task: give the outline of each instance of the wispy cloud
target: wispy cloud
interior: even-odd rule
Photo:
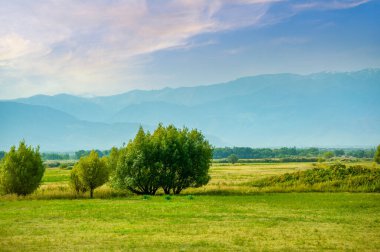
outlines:
[[[0,69],[1,86],[8,85],[6,97],[23,85],[25,96],[37,92],[52,93],[61,92],[84,93],[89,91],[96,94],[118,92],[127,88],[124,83],[131,83],[138,78],[139,72],[150,54],[162,50],[183,48],[188,49],[194,46],[208,46],[216,41],[193,42],[192,38],[200,34],[217,32],[251,26],[259,26],[266,22],[272,6],[279,4],[290,4],[280,0],[175,0],[165,1],[143,0],[67,0],[63,1],[47,0],[14,0],[0,2]],[[313,8],[351,8],[368,1],[310,1],[291,5],[294,10],[301,11]],[[281,18],[273,18],[271,23],[276,22]],[[111,82],[115,85],[104,85]],[[8,87],[14,85],[14,89]],[[37,79],[38,85],[34,84]]]
[[[294,9],[298,11],[302,11],[312,9],[327,10],[340,9],[344,9],[353,8],[366,3],[370,2],[372,0],[348,0],[344,1],[340,0],[321,0],[317,1],[311,1],[295,4],[293,6]]]

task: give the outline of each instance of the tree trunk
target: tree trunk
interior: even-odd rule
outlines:
[[[93,198],[93,193],[94,189],[91,188],[90,191],[90,198]]]
[[[166,194],[170,194],[170,188],[163,188],[164,190],[165,195]]]

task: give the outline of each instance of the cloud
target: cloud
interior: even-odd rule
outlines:
[[[366,3],[370,2],[372,0],[344,0],[346,1],[338,0],[322,0],[318,1],[310,1],[305,3],[301,3],[295,4],[293,6],[294,10],[299,11],[310,10],[310,9],[314,10],[316,9],[321,10],[325,10],[344,9],[353,8]]]
[[[13,0],[0,2],[0,69],[0,77],[3,81],[0,87],[13,85],[17,90],[17,85],[23,85],[25,95],[40,92],[48,93],[67,92],[79,94],[89,92],[96,94],[104,94],[120,92],[137,86],[124,86],[141,78],[145,64],[153,53],[164,50],[177,49],[187,49],[199,46],[207,46],[215,43],[215,41],[201,41],[196,43],[191,39],[201,34],[232,30],[250,26],[257,26],[279,22],[284,15],[269,18],[272,8],[278,4],[290,5],[288,1],[276,0],[179,0],[156,1],[152,0],[67,0],[63,1],[49,0]],[[308,2],[291,5],[295,12],[313,8],[351,8],[368,1],[331,1]],[[26,84],[38,80],[38,84]]]

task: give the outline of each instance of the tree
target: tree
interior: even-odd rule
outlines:
[[[376,152],[374,156],[374,159],[376,163],[380,164],[380,145],[378,145],[377,148]]]
[[[325,159],[329,159],[333,157],[334,157],[334,153],[332,151],[328,151],[324,153],[323,152],[323,156]]]
[[[83,193],[87,192],[87,188],[82,182],[80,179],[78,172],[79,169],[78,169],[74,167],[71,172],[70,177],[70,183],[71,187],[75,190],[77,194],[82,193]]]
[[[212,149],[209,143],[205,140],[203,135],[198,130],[189,130],[186,128],[178,129],[171,125],[165,128],[160,124],[152,136],[154,149],[159,152],[155,154],[159,159],[157,161],[161,164],[160,179],[160,184],[166,194],[175,193],[173,194],[178,194],[184,189],[188,187],[199,187],[208,183],[210,176],[207,174],[211,163],[212,153]]]
[[[229,155],[227,158],[228,162],[233,164],[237,163],[239,159],[238,159],[237,155],[233,154]]]
[[[335,150],[334,151],[334,155],[338,157],[340,156],[344,156],[345,155],[345,151],[341,149],[337,149]]]
[[[100,158],[96,151],[92,150],[88,156],[82,157],[80,159],[74,166],[71,173],[71,182],[77,192],[82,191],[90,190],[90,197],[93,198],[93,193],[94,189],[102,185],[108,181],[109,175],[109,171],[107,165],[106,158]]]
[[[5,156],[6,152],[2,151],[0,151],[0,160]]]
[[[151,144],[151,136],[149,133],[145,133],[142,127],[140,127],[133,141],[130,141],[126,147],[120,150],[119,155],[119,160],[118,160],[112,185],[117,188],[122,189],[127,189],[136,194],[145,194],[154,195],[160,186],[159,176],[159,172],[161,164],[156,161]]]
[[[208,171],[211,163],[212,149],[209,143],[205,140],[203,135],[198,130],[178,129],[172,125],[165,127],[160,124],[152,135],[148,132],[146,134],[141,126],[135,138],[124,148],[119,151],[119,157],[116,168],[113,184],[116,188],[127,189],[138,194],[154,194],[161,186],[166,194],[174,193],[178,194],[184,189],[188,187],[198,187],[208,183],[210,178]]]
[[[9,152],[5,154],[5,156],[0,166],[0,184],[2,188],[5,193],[15,193],[18,195],[26,195],[31,193],[39,187],[39,186],[45,170],[39,151],[39,147],[35,148],[35,149],[25,144],[25,141],[21,141],[19,145],[17,150],[15,146],[12,146]]]
[[[113,147],[111,150],[107,159],[107,164],[111,175],[112,174],[113,174],[116,169],[117,164],[120,152],[119,148]]]
[[[82,156],[83,157],[88,156],[90,152],[88,151],[82,150],[78,150],[80,151],[75,152],[75,158],[79,160]]]

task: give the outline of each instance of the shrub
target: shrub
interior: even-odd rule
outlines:
[[[24,141],[21,141],[17,150],[16,150],[15,146],[12,146],[9,152],[5,156],[0,166],[0,182],[2,189],[5,193],[15,193],[18,195],[26,195],[32,193],[40,184],[43,175],[45,170],[39,151],[39,146],[35,149],[30,146],[27,146]]]
[[[228,162],[233,164],[237,163],[239,159],[238,159],[237,155],[233,154],[229,155],[227,158]]]
[[[347,167],[343,164],[337,163],[331,165],[327,168],[319,167],[304,171],[301,171],[293,173],[288,173],[281,175],[262,179],[254,182],[252,186],[261,187],[269,187],[280,186],[283,188],[293,188],[316,189],[326,191],[334,191],[338,190],[349,191],[357,191],[378,192],[380,188],[380,169],[371,169],[358,165]]]
[[[90,197],[93,198],[93,193],[94,189],[102,185],[108,181],[109,176],[109,172],[105,158],[100,159],[96,151],[91,151],[89,155],[84,157],[81,157],[79,161],[74,166],[71,172],[71,183],[73,187],[77,192],[86,190],[90,190]]]

